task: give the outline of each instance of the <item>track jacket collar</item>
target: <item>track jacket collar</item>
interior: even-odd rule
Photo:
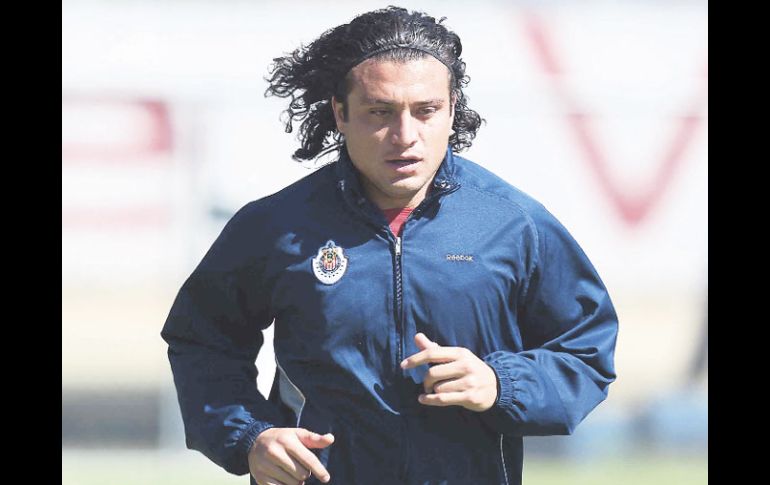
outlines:
[[[337,187],[343,194],[345,200],[355,206],[362,207],[367,201],[364,192],[357,175],[358,171],[353,164],[344,145],[340,150],[340,155],[339,159],[336,163],[335,172]],[[439,197],[442,195],[453,191],[459,187],[459,183],[456,179],[455,174],[455,165],[454,156],[450,146],[448,145],[445,156],[436,173],[432,182],[433,186],[429,198],[433,199],[433,194]]]

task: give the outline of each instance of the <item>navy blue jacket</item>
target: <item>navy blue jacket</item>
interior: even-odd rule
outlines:
[[[339,159],[272,195],[246,204],[232,218],[178,293],[163,330],[185,427],[187,447],[198,450],[231,473],[248,474],[247,452],[260,432],[271,427],[302,427],[318,433],[332,432],[336,439],[330,447],[315,451],[330,473],[333,485],[396,484],[420,485],[521,484],[523,436],[570,434],[581,420],[607,396],[609,384],[615,380],[613,358],[619,322],[606,289],[587,257],[565,228],[539,203],[480,166],[448,151],[425,200],[409,215],[400,238],[394,236],[381,212],[363,195],[357,172],[344,151]],[[412,338],[420,331],[442,346],[466,347],[492,367],[498,378],[498,399],[491,409],[477,413],[458,406],[428,407],[418,402],[427,365],[405,371],[398,366],[404,358],[419,351]],[[257,391],[255,360],[263,341],[262,331],[273,322],[277,372],[268,400]],[[306,484],[321,483],[313,477]]]

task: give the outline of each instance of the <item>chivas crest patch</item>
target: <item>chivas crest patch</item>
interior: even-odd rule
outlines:
[[[314,274],[319,281],[325,284],[330,285],[339,281],[346,271],[348,260],[343,253],[343,249],[337,246],[333,241],[329,240],[325,245],[319,248],[317,256],[312,259],[312,266]]]

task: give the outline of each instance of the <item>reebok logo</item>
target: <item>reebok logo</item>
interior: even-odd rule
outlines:
[[[447,254],[446,257],[446,261],[450,261],[473,262],[474,260],[472,255],[458,254]]]

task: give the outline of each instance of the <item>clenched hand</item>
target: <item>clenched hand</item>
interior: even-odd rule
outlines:
[[[300,485],[310,477],[311,472],[324,483],[330,480],[329,473],[318,459],[309,449],[313,448],[318,449],[327,447],[333,443],[335,437],[330,433],[321,435],[302,428],[270,428],[260,433],[248,454],[249,469],[251,474],[255,479],[258,485]]]
[[[463,347],[443,347],[430,340],[422,333],[416,333],[414,340],[420,351],[400,362],[403,369],[413,368],[425,364],[437,364],[430,367],[424,378],[424,393],[417,397],[420,403],[433,406],[443,406],[458,405],[470,410],[478,412],[485,411],[492,407],[497,398],[497,376],[492,368],[469,350]]]

